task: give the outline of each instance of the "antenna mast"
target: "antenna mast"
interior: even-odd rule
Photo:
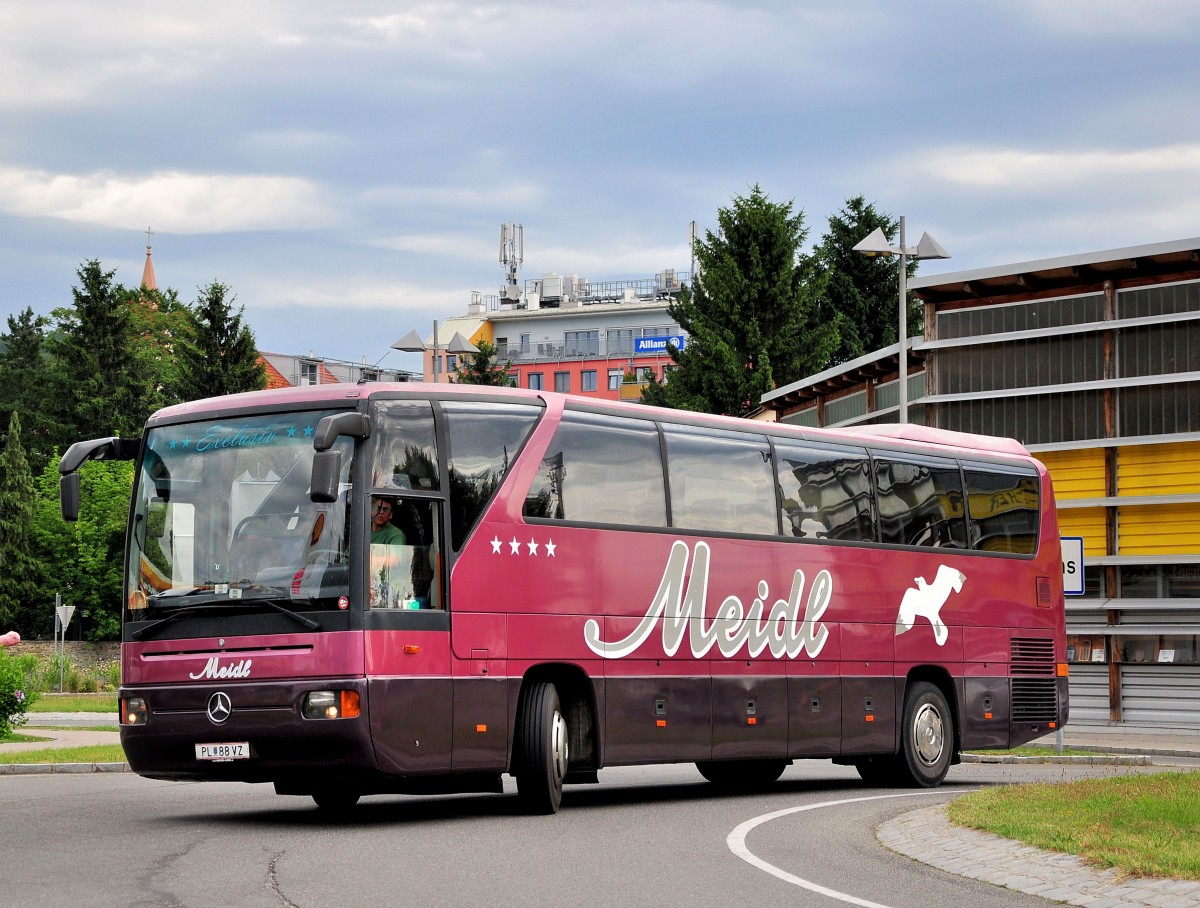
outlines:
[[[502,299],[515,302],[520,299],[521,294],[517,276],[519,267],[523,262],[523,225],[509,222],[501,225],[499,262],[507,268],[505,286],[500,290]]]

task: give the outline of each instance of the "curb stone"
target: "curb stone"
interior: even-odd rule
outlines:
[[[1145,754],[1104,754],[1082,755],[1007,755],[980,753],[962,753],[960,761],[964,763],[1011,764],[1071,764],[1094,765],[1134,765],[1141,766],[1154,764],[1151,757]]]
[[[129,763],[54,763],[32,764],[0,763],[0,775],[62,774],[117,773],[130,771]]]

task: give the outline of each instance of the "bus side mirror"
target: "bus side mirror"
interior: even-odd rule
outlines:
[[[66,475],[60,476],[60,508],[63,521],[74,522],[78,519],[80,500],[80,475],[73,472]]]
[[[314,502],[332,503],[337,501],[339,489],[339,484],[342,468],[342,452],[338,450],[327,450],[316,453],[313,459],[310,486],[310,499]]]
[[[333,446],[339,436],[346,436],[361,439],[369,438],[371,433],[371,421],[367,414],[354,411],[326,416],[319,421],[315,431],[313,444],[316,452],[325,452]]]

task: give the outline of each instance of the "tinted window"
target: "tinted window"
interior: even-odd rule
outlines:
[[[449,446],[449,465],[452,545],[456,550],[460,548],[498,487],[541,412],[540,407],[444,402],[442,407],[446,415]]]
[[[1000,473],[968,466],[965,470],[971,521],[973,547],[981,550],[1025,554],[1036,553],[1040,513],[1040,489],[1038,477],[1033,473]]]
[[[776,452],[784,535],[808,538],[823,538],[856,541],[875,541],[875,534],[872,516],[869,460],[865,452],[839,451],[810,448],[782,442],[776,439]]]
[[[665,492],[658,435],[655,426],[647,421],[568,412],[556,431],[525,502],[524,513],[526,517],[624,525],[666,527]]]
[[[372,487],[434,491],[440,488],[432,408],[428,401],[384,401],[375,403],[373,433],[377,438],[372,483]]]
[[[966,529],[960,473],[956,462],[928,458],[876,459],[875,470],[878,495],[881,542],[930,547],[967,548]]]
[[[673,526],[686,529],[772,535],[778,532],[776,499],[769,445],[765,437],[756,435],[665,426]]]

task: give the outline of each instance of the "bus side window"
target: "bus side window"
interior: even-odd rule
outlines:
[[[372,487],[405,490],[436,491],[440,485],[432,406],[428,401],[392,401],[377,402],[374,415],[375,434],[379,437],[372,469]]]
[[[776,439],[777,470],[779,481],[783,535],[804,538],[825,538],[849,541],[875,541],[875,534],[868,458],[864,450],[832,450],[803,446]]]
[[[769,445],[765,436],[688,427],[664,426],[671,491],[672,525],[691,530],[773,535],[778,533],[776,500]]]
[[[371,607],[391,609],[444,609],[442,574],[442,532],[440,503],[429,499],[402,498],[394,500],[391,524],[403,534],[403,542],[371,543]]]
[[[1029,555],[1036,553],[1040,518],[1040,485],[1037,475],[1032,473],[1005,472],[972,465],[964,465],[967,487],[973,547],[979,550]]]
[[[914,457],[910,460],[878,459],[874,462],[880,514],[881,542],[922,547],[966,549],[967,544],[964,499],[957,462],[934,458]]]
[[[498,488],[541,413],[541,408],[525,405],[480,404],[446,401],[441,404],[446,420],[449,443],[449,474],[451,493],[451,542],[456,551],[460,549]]]
[[[618,525],[666,527],[666,500],[658,434],[654,423],[644,420],[568,412],[552,438],[541,468],[527,495],[523,512],[525,517]]]

